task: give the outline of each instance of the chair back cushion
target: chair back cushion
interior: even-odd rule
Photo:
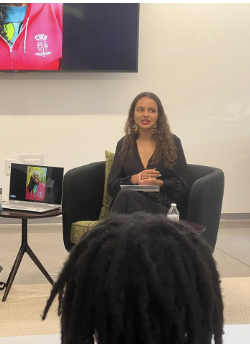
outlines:
[[[113,163],[114,157],[114,153],[108,152],[110,151],[105,151],[106,162],[105,171],[104,191],[103,196],[103,201],[101,210],[99,218],[99,220],[102,220],[106,218],[109,213],[109,210],[113,197],[108,193],[107,188],[109,174]]]

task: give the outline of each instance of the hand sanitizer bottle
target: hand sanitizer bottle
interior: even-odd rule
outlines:
[[[179,212],[175,203],[171,203],[171,206],[167,214],[167,218],[173,221],[179,221]]]

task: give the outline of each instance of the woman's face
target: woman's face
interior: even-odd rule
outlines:
[[[157,103],[152,99],[147,97],[143,97],[135,104],[134,119],[135,123],[139,126],[139,130],[150,130],[152,129],[154,125],[156,125],[158,117],[158,110]]]
[[[33,172],[32,176],[33,182],[37,184],[39,181],[40,177],[39,173],[35,172]]]

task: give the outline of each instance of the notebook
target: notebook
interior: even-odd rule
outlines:
[[[155,185],[120,185],[121,191],[124,190],[130,190],[144,192],[159,192],[160,190],[159,186]]]
[[[15,210],[37,212],[41,213],[54,210],[55,209],[61,208],[62,194],[62,186],[64,169],[61,167],[41,166],[12,163],[11,166],[10,181],[9,198],[9,202],[3,202],[2,209],[11,209]]]

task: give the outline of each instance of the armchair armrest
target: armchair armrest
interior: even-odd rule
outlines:
[[[73,245],[70,241],[70,232],[72,223],[79,221],[84,221],[97,220],[99,217],[102,201],[104,185],[105,167],[105,161],[86,165],[69,170],[64,176],[63,189],[62,212],[63,210],[63,236],[65,248],[69,251]]]
[[[187,220],[191,222],[200,223],[206,227],[206,231],[201,235],[210,245],[213,251],[215,246],[218,232],[220,218],[221,212],[224,189],[224,175],[223,171],[217,168],[210,168],[210,174],[204,176],[196,180],[193,184],[191,188],[189,196],[188,209],[188,216]]]

